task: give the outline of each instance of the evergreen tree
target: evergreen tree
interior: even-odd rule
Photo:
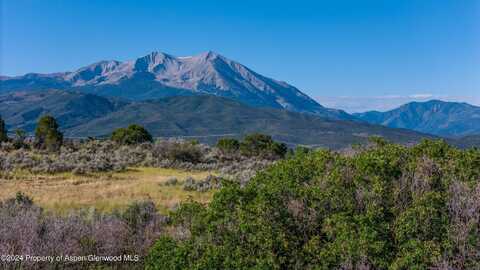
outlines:
[[[0,115],[0,143],[2,142],[6,142],[8,139],[6,126],[4,121],[1,117]]]
[[[15,136],[13,141],[15,149],[24,148],[28,148],[28,146],[25,142],[27,135],[25,131],[21,129],[16,129],[15,132]]]
[[[44,150],[53,151],[59,150],[63,142],[63,135],[58,129],[59,127],[55,119],[51,116],[46,115],[40,118],[37,125],[35,132],[35,139],[34,144],[36,148]]]

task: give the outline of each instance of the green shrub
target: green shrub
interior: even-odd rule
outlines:
[[[25,140],[27,135],[25,131],[21,129],[16,129],[15,132],[15,136],[13,140],[14,146],[16,149],[25,148],[29,149],[29,145],[25,143]]]
[[[270,147],[270,151],[276,156],[282,158],[285,156],[288,150],[287,146],[286,144],[277,142],[273,142]]]
[[[188,269],[186,266],[187,258],[185,258],[186,252],[183,253],[177,249],[177,246],[175,241],[168,237],[160,237],[155,244],[151,249],[150,253],[146,259],[145,268],[153,270],[176,269]]]
[[[434,264],[438,263],[441,258],[441,248],[438,242],[428,241],[422,241],[415,239],[410,239],[406,244],[402,246],[398,253],[397,257],[390,267],[390,269],[394,270],[413,269],[429,269],[425,266],[435,265]]]
[[[27,195],[21,192],[17,192],[15,198],[15,203],[22,205],[26,205],[28,206],[33,205],[33,199],[32,199]]]
[[[147,130],[141,126],[134,124],[125,128],[121,128],[117,129],[113,132],[111,136],[111,140],[121,144],[128,144],[126,145],[138,144],[148,142],[153,142],[153,138],[151,134]]]
[[[195,145],[199,145],[200,143],[201,142],[197,139],[193,139],[189,141],[191,143],[189,144]]]
[[[287,152],[287,148],[285,144],[276,142],[273,140],[271,136],[258,133],[256,133],[245,136],[240,146],[240,150],[243,155],[248,156],[274,157],[283,158]]]
[[[217,141],[216,147],[225,154],[230,154],[234,153],[238,151],[240,147],[240,144],[238,140],[231,138],[223,138]]]
[[[51,151],[55,151],[59,150],[63,143],[63,135],[58,129],[59,127],[55,119],[51,116],[46,115],[40,118],[37,125],[35,132],[35,137],[34,146],[38,149],[46,150]]]
[[[279,161],[265,171],[260,172],[242,188],[239,184],[225,183],[207,207],[196,203],[184,203],[172,216],[171,224],[173,233],[160,239],[153,248],[147,260],[147,268],[154,269],[438,269],[477,269],[480,265],[480,222],[478,215],[480,208],[480,150],[463,151],[450,147],[443,142],[426,141],[412,148],[381,142],[350,156],[324,150],[310,151],[297,151],[291,158]],[[261,149],[269,142],[267,137],[255,136],[254,143]]]
[[[167,151],[167,156],[169,160],[176,161],[195,163],[201,162],[203,157],[202,152],[198,144],[193,144],[189,142],[184,142],[180,143],[175,143],[170,146]]]
[[[294,153],[298,153],[297,154],[301,153],[306,154],[311,152],[312,150],[313,149],[303,146],[297,146],[294,151]]]

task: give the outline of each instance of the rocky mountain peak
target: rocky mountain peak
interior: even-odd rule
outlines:
[[[208,51],[194,56],[186,57],[176,57],[162,52],[154,51],[142,57],[127,62],[111,61],[101,61],[74,71],[46,79],[39,80],[35,77],[7,79],[0,80],[3,91],[32,88],[38,89],[45,88],[66,89],[75,88],[75,90],[91,92],[102,95],[115,96],[131,99],[150,99],[178,95],[207,94],[225,97],[256,107],[269,107],[316,114],[336,119],[355,119],[342,111],[328,110],[293,86],[261,75],[241,64],[212,51]]]

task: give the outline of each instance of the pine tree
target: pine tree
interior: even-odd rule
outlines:
[[[5,122],[1,117],[0,115],[0,143],[2,142],[6,142],[8,140],[7,131],[6,127]]]
[[[38,149],[53,151],[59,150],[63,142],[63,134],[57,130],[59,127],[55,119],[51,116],[44,116],[39,119],[35,132],[35,137],[34,146]]]

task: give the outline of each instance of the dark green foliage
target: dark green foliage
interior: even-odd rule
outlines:
[[[146,142],[153,142],[153,138],[151,134],[147,130],[141,126],[134,124],[125,128],[121,128],[117,129],[112,133],[111,138],[114,141],[121,144],[128,144],[126,145],[138,144]]]
[[[29,206],[33,204],[33,200],[27,195],[21,192],[17,192],[15,198],[15,203],[16,203],[20,205],[25,205]]]
[[[271,136],[258,133],[254,133],[246,136],[243,140],[240,145],[240,150],[243,155],[250,156],[273,157],[280,157],[280,158],[284,157],[287,151],[287,147],[285,144],[274,141]]]
[[[25,131],[21,129],[16,129],[15,132],[15,136],[13,140],[14,146],[16,149],[25,148],[29,148],[29,145],[25,143],[25,140],[27,135]]]
[[[59,127],[55,119],[51,116],[46,115],[40,118],[37,125],[35,132],[35,139],[34,146],[38,149],[46,150],[51,151],[55,151],[59,150],[63,143],[63,135],[58,129]]]
[[[277,159],[285,157],[288,150],[287,146],[283,143],[275,142],[271,136],[258,133],[254,133],[245,136],[242,142],[232,138],[223,138],[218,141],[216,145],[222,155],[222,158],[228,159],[229,158],[235,158],[241,155],[248,157],[257,157],[269,159]]]
[[[270,148],[270,149],[273,154],[278,157],[283,158],[287,152],[288,149],[286,144],[277,142],[273,142]]]
[[[228,154],[234,153],[239,150],[240,146],[240,142],[238,140],[231,138],[223,138],[217,141],[216,147],[223,153]]]
[[[158,270],[171,269],[187,269],[187,258],[183,257],[187,254],[182,252],[181,250],[177,249],[177,245],[175,241],[168,237],[160,237],[152,248],[148,257],[147,257],[145,265],[146,269]]]
[[[5,122],[1,117],[0,115],[0,143],[3,142],[9,141],[8,140],[7,131],[6,127]]]
[[[270,147],[273,142],[272,137],[267,135],[256,133],[254,134],[246,135],[241,144],[241,150],[243,154],[248,155],[257,156],[261,154],[263,152],[267,152],[270,148]]]
[[[171,217],[171,234],[158,240],[147,259],[147,269],[431,269],[478,269],[480,265],[480,150],[460,151],[441,141],[426,141],[412,148],[408,148],[375,139],[375,145],[360,149],[355,155],[344,155],[324,150],[308,152],[299,150],[289,159],[280,161],[265,171],[259,173],[243,188],[236,184],[226,182],[207,207],[196,203],[184,203]],[[249,139],[256,146],[248,149],[264,149],[269,140],[262,136],[254,136]]]
[[[200,144],[199,140],[195,139],[191,140],[190,139],[190,144],[195,145],[199,145]]]
[[[304,153],[302,154],[310,153],[312,150],[313,149],[302,146],[297,146],[294,151],[294,153]]]
[[[186,143],[175,143],[167,149],[166,154],[168,159],[174,161],[188,162],[193,163],[200,163],[203,157],[202,152],[198,144],[194,142],[188,142]]]

